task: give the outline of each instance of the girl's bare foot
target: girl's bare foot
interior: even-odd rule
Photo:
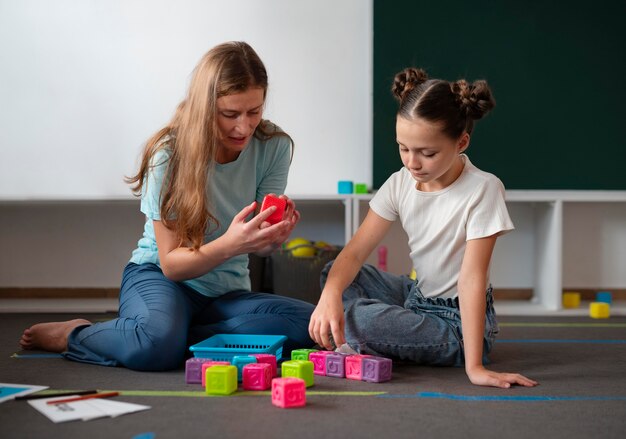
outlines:
[[[25,330],[19,342],[22,348],[28,350],[34,350],[34,349],[60,353],[67,349],[67,339],[72,330],[79,326],[87,325],[91,325],[90,321],[82,319],[68,320],[70,321],[44,323],[36,324]]]

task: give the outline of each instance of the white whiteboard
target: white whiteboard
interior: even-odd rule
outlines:
[[[281,0],[0,0],[0,200],[82,200],[131,198],[129,189],[122,178],[135,172],[139,154],[146,139],[169,121],[178,102],[183,99],[191,72],[206,50],[226,40],[245,40],[253,46],[267,66],[270,86],[265,116],[283,127],[295,139],[296,145],[287,194],[335,194],[338,179],[371,184],[372,176],[372,0],[317,0],[313,2]]]

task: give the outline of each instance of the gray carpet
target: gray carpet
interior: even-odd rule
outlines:
[[[375,438],[392,435],[396,438],[443,438],[458,437],[481,438],[623,438],[626,428],[626,318],[595,320],[580,317],[574,318],[503,317],[500,340],[491,356],[493,369],[500,371],[517,371],[539,381],[541,386],[533,388],[516,387],[506,390],[472,386],[461,369],[428,367],[395,363],[392,381],[379,384],[316,376],[315,386],[307,390],[307,406],[299,409],[280,409],[273,406],[267,393],[240,392],[228,397],[207,397],[202,395],[200,386],[185,384],[184,370],[159,373],[140,372],[75,363],[58,358],[14,358],[13,353],[20,353],[17,341],[24,328],[39,321],[62,320],[76,316],[20,314],[0,314],[0,382],[45,385],[53,390],[80,389],[120,390],[122,394],[115,400],[150,405],[150,410],[115,418],[54,424],[23,401],[10,401],[0,404],[0,424],[3,438],[130,438],[151,431],[157,439],[201,437],[232,438],[254,437],[273,438]],[[198,397],[188,396],[151,395],[145,391],[198,391]],[[103,314],[85,318],[104,319]],[[368,396],[362,392],[383,392]],[[134,390],[140,394],[123,393]]]

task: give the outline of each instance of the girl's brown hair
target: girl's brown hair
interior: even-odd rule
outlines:
[[[495,101],[487,82],[483,80],[478,80],[471,84],[463,79],[453,82],[437,79],[430,79],[424,70],[415,68],[407,68],[395,76],[392,88],[392,92],[399,102],[398,115],[408,120],[419,118],[436,123],[441,123],[445,134],[453,139],[457,139],[465,132],[471,135],[474,125],[474,121],[481,118],[495,107]]]
[[[210,227],[219,227],[218,219],[211,213],[210,201],[207,197],[207,185],[212,174],[218,148],[217,99],[223,96],[243,92],[252,87],[263,88],[265,97],[267,93],[268,79],[265,67],[256,52],[246,42],[228,42],[215,47],[205,54],[194,70],[186,97],[179,105],[171,121],[156,133],[146,142],[137,174],[126,179],[135,194],[139,195],[146,184],[149,170],[160,163],[153,163],[153,158],[158,151],[168,147],[171,153],[161,193],[160,217],[164,225],[175,232],[180,245],[189,245],[196,249],[202,245],[205,232]],[[268,121],[263,119],[253,135],[263,141],[278,135],[290,137]]]

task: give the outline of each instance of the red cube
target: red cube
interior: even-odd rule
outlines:
[[[276,377],[277,375],[277,360],[275,355],[269,354],[252,354],[250,355],[254,357],[257,359],[257,363],[266,363],[271,365],[272,369],[272,377]]]
[[[261,208],[261,212],[272,206],[276,206],[276,210],[265,220],[271,224],[275,224],[282,221],[286,206],[286,200],[275,196],[270,195],[266,195],[263,200]]]
[[[242,384],[244,390],[266,390],[271,387],[272,379],[272,368],[270,364],[266,363],[251,363],[244,365],[242,373],[243,377]]]
[[[363,359],[372,356],[366,355],[356,354],[358,355],[349,355],[345,360],[345,375],[347,379],[360,380],[362,379],[363,363]]]
[[[274,378],[272,381],[272,404],[278,407],[284,408],[301,407],[306,405],[306,385],[304,380],[299,378],[289,377],[287,378]]]

